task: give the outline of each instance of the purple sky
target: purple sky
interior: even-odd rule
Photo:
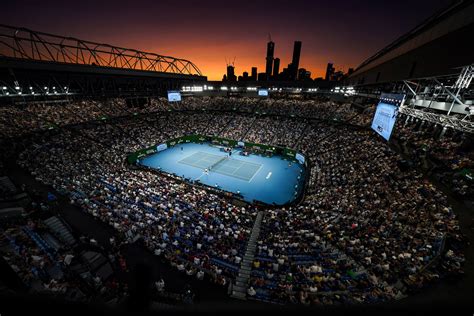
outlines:
[[[110,1],[99,3],[87,0],[79,2],[59,1],[28,1],[16,0],[2,3],[2,23],[60,35],[74,36],[83,39],[154,52],[192,60],[210,80],[220,80],[225,72],[226,60],[235,60],[236,72],[239,76],[244,71],[250,72],[251,66],[257,66],[260,72],[264,70],[266,44],[269,32],[275,44],[275,56],[281,59],[281,69],[290,63],[294,39],[303,41],[300,66],[310,70],[313,78],[323,75],[328,61],[334,62],[337,70],[355,67],[368,57],[437,11],[449,5],[453,0],[425,0],[377,1],[373,0],[351,1],[302,1],[298,0],[286,1],[275,0],[271,1],[206,1],[173,1],[167,0],[145,1]]]

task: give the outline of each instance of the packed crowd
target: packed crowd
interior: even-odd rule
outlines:
[[[243,114],[278,115],[347,121],[358,116],[352,111],[350,103],[337,105],[333,102],[316,100],[280,100],[244,98],[202,97],[204,98],[189,97],[178,103],[169,103],[163,98],[149,98],[145,106],[135,106],[131,100],[127,103],[125,99],[120,98],[101,100],[62,100],[3,106],[0,106],[0,137],[15,137],[37,131],[43,131],[62,126],[67,126],[94,121],[99,122],[134,115],[157,113],[164,115],[171,111],[210,112],[221,111]],[[224,127],[232,121],[234,114],[228,114],[228,119],[224,116],[214,116],[219,121],[213,121],[209,126],[211,134],[220,133],[219,129]],[[251,117],[244,122],[238,124],[242,127],[249,124]],[[238,133],[242,129],[233,129],[230,133],[234,132]]]
[[[448,187],[452,188],[455,194],[464,198],[474,195],[474,187],[471,181],[465,176],[469,173],[472,179],[474,167],[474,136],[451,129],[444,129],[438,126],[418,120],[414,120],[407,116],[401,115],[397,121],[394,136],[399,142],[403,152],[414,162],[421,168],[434,173],[437,178]]]
[[[163,257],[177,269],[200,278],[206,277],[226,287],[237,275],[257,212],[253,206],[236,206],[216,195],[173,178],[129,166],[125,163],[126,154],[186,134],[207,134],[259,143],[290,146],[304,153],[312,165],[306,197],[300,205],[265,210],[256,256],[253,266],[249,295],[262,300],[308,304],[339,304],[375,302],[398,298],[407,290],[421,287],[428,281],[462,270],[463,255],[458,243],[462,241],[457,221],[445,195],[414,169],[402,170],[399,165],[401,157],[366,128],[369,122],[370,109],[364,113],[357,112],[348,104],[337,105],[327,101],[215,98],[187,98],[179,105],[172,105],[184,111],[167,112],[164,100],[153,100],[155,115],[119,117],[131,113],[121,101],[112,99],[108,106],[96,101],[85,103],[118,118],[111,120],[93,120],[100,113],[93,111],[67,119],[53,112],[44,111],[45,117],[59,125],[77,124],[81,119],[89,123],[34,135],[27,140],[17,162],[39,181],[52,186],[85,211],[114,228],[128,241],[140,236],[155,255]],[[27,119],[20,116],[14,120],[2,122],[28,127]],[[226,114],[215,110],[231,111],[238,108],[240,113]],[[13,114],[8,110],[3,109],[8,116]],[[438,259],[442,264],[431,264]]]
[[[93,301],[108,301],[125,297],[128,291],[126,283],[118,281],[113,273],[114,269],[118,268],[120,256],[112,251],[108,252],[97,246],[95,240],[82,236],[80,240],[66,239],[53,228],[48,220],[55,218],[60,221],[52,212],[52,205],[33,196],[32,201],[26,207],[26,212],[20,216],[5,218],[0,222],[0,261],[2,261],[2,281],[9,280],[10,287],[19,293],[40,294],[54,297],[59,296],[63,299],[86,302]],[[86,258],[87,253],[102,257],[102,262],[92,270]],[[104,266],[108,272],[100,271]]]
[[[331,128],[319,133],[331,136],[331,141],[320,141],[313,145],[313,163],[317,168],[311,183],[311,190],[301,205],[284,209],[269,210],[264,220],[265,231],[259,241],[259,269],[253,274],[254,289],[259,297],[270,300],[299,302],[306,304],[313,302],[323,302],[331,304],[354,302],[373,302],[401,296],[402,284],[410,287],[421,278],[425,281],[460,272],[463,258],[458,248],[453,248],[449,258],[444,255],[443,260],[450,263],[439,269],[424,269],[431,261],[439,256],[446,236],[460,243],[462,239],[455,216],[444,195],[414,170],[402,171],[397,164],[399,156],[367,131],[356,131],[339,127],[336,134]],[[337,296],[317,295],[321,292],[335,291]]]
[[[143,237],[150,250],[159,255],[164,256],[180,270],[190,270],[195,274],[205,272],[210,273],[218,284],[228,284],[228,279],[234,276],[236,266],[240,262],[255,214],[253,210],[234,206],[203,190],[185,185],[175,180],[144,171],[130,169],[123,161],[124,148],[131,148],[124,137],[123,149],[111,150],[82,136],[69,133],[62,133],[52,137],[37,139],[38,146],[30,152],[25,151],[20,158],[22,166],[30,169],[37,180],[53,186],[56,190],[70,196],[71,203],[79,205],[86,211],[115,228],[129,240],[133,240],[137,235]],[[120,135],[108,134],[111,139],[116,139]],[[105,135],[100,132],[96,136],[98,140]],[[95,129],[89,129],[88,134],[94,133]]]

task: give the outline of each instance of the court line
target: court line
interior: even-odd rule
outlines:
[[[222,170],[213,170],[216,172],[227,176],[232,177],[245,181],[249,182],[249,178],[247,177],[241,176],[234,173],[241,167],[245,165],[245,162],[238,160],[237,160],[240,164],[240,166],[235,170],[231,172],[226,172]]]
[[[218,168],[213,170],[215,172],[249,182],[251,182],[257,173],[259,172],[263,165],[255,163],[249,162],[244,161],[239,159],[234,159],[230,156],[228,160],[222,160],[223,164],[217,163]],[[193,154],[178,161],[180,163],[185,164],[201,169],[205,169],[222,159],[223,156],[202,152],[197,152]],[[251,178],[246,177],[238,175],[239,171],[245,167],[253,166],[257,166],[258,164],[258,169],[254,172]],[[204,174],[203,172],[196,180],[200,179]],[[226,169],[230,169],[233,171],[223,171]],[[205,164],[204,166],[201,166],[201,162]],[[224,170],[219,169],[221,166]],[[226,165],[225,162],[230,162]]]
[[[248,182],[251,182],[255,176],[260,170],[263,166],[261,163],[260,166],[258,170],[256,171],[252,177]]]
[[[203,152],[197,152],[193,154],[178,161],[178,163],[186,164],[196,168],[203,169],[207,168],[211,165],[219,161],[223,156],[211,154]],[[200,164],[204,163],[204,165]]]
[[[193,181],[198,181],[204,174],[205,176],[205,172],[202,172],[200,176]]]

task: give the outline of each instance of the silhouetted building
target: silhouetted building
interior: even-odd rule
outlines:
[[[235,72],[235,67],[231,65],[228,65],[227,68],[227,81],[236,81],[237,77],[236,79]]]
[[[248,72],[243,72],[242,80],[244,81],[248,81],[249,80],[249,76]]]
[[[330,80],[333,81],[340,81],[344,76],[344,75],[343,71],[339,71],[332,73],[332,75],[330,76]]]
[[[280,64],[280,60],[279,58],[275,58],[274,60],[273,71],[273,78],[276,79],[278,78]]]
[[[251,70],[251,79],[252,81],[256,81],[257,79],[257,67],[252,67]]]
[[[302,42],[300,41],[295,41],[294,44],[293,54],[291,66],[290,71],[290,78],[291,80],[295,80],[299,77],[297,77],[298,73],[301,50]]]
[[[279,80],[285,81],[290,80],[291,75],[290,74],[290,70],[292,66],[293,65],[289,64],[288,65],[285,69],[284,67],[282,71],[279,75]]]
[[[301,68],[298,71],[298,80],[304,81],[311,80],[311,72],[306,70],[307,69]]]
[[[274,55],[274,46],[275,46],[274,42],[271,41],[267,43],[267,47],[266,66],[266,71],[267,79],[269,79],[270,78],[272,74],[272,70]]]
[[[347,74],[348,75],[352,74],[354,72],[354,68],[349,68]]]
[[[266,79],[266,73],[258,73],[258,81],[265,81]]]
[[[335,69],[333,65],[333,63],[328,63],[327,66],[325,78],[326,81],[331,80],[332,74],[333,74]]]

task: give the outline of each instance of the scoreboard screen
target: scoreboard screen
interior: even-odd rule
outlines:
[[[268,94],[268,90],[266,89],[259,89],[258,92],[258,96],[262,96],[266,97],[270,94]]]
[[[391,135],[398,111],[398,109],[396,106],[380,102],[377,107],[373,120],[371,128],[380,135],[386,140],[388,141]]]
[[[405,94],[399,94],[381,93],[380,100],[375,113],[372,124],[372,129],[386,140],[389,140],[399,111],[399,107],[403,105],[405,98]]]
[[[178,91],[168,91],[168,101],[171,102],[177,102],[181,101],[181,93]]]

